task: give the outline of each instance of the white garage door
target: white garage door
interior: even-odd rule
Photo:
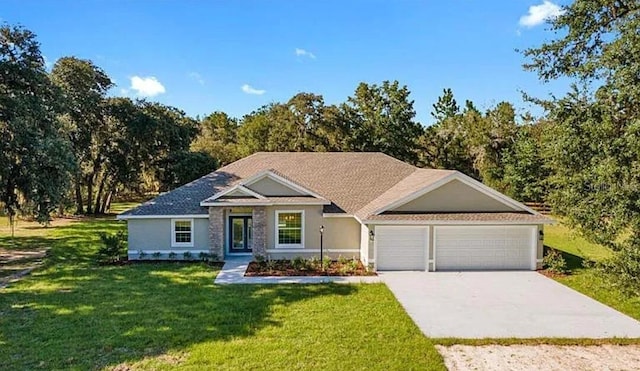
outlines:
[[[375,238],[377,249],[376,264],[378,270],[425,270],[426,254],[428,243],[428,227],[402,226],[377,226],[375,230]]]
[[[536,227],[532,226],[448,226],[444,227],[435,227],[434,237],[436,270],[535,270],[536,249],[537,245]]]

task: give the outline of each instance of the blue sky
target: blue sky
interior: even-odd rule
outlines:
[[[175,106],[194,116],[222,110],[237,118],[269,102],[285,101],[298,92],[311,92],[323,95],[327,104],[340,103],[352,94],[359,82],[379,83],[385,80],[398,80],[411,90],[419,121],[429,125],[431,107],[444,88],[452,88],[459,102],[469,99],[482,109],[504,100],[514,102],[520,110],[530,108],[521,99],[520,89],[539,97],[566,91],[566,82],[540,83],[535,74],[522,69],[523,57],[514,50],[538,45],[554,36],[541,21],[559,12],[555,4],[544,0],[481,1],[464,0],[442,1],[277,1],[123,1],[3,0],[0,9],[0,19],[11,24],[21,24],[37,34],[45,56],[50,63],[63,56],[75,56],[91,60],[106,71],[117,84],[111,94],[138,96]]]

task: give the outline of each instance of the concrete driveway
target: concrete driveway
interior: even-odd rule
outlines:
[[[484,338],[535,338],[544,337],[579,338],[640,337],[640,322],[548,278],[536,272],[382,272],[382,278],[414,321],[427,337]]]

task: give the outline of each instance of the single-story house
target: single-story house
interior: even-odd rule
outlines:
[[[194,257],[203,252],[221,260],[232,255],[250,255],[273,259],[318,256],[322,245],[324,252],[333,257],[355,257],[378,270],[487,270],[502,269],[534,270],[541,267],[543,248],[543,225],[551,223],[551,219],[457,171],[418,168],[381,153],[268,153],[260,152],[237,161],[119,215],[118,219],[128,221],[128,257],[135,260],[141,254],[161,253],[163,257],[181,257],[187,250]]]

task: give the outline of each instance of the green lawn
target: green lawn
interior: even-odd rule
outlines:
[[[606,283],[593,269],[583,268],[582,263],[583,259],[598,261],[611,255],[610,250],[605,247],[587,242],[562,224],[545,227],[545,245],[562,251],[566,261],[572,270],[572,274],[565,277],[558,277],[556,280],[580,292],[614,308],[640,321],[640,297],[626,297]]]
[[[444,369],[443,361],[430,340],[424,337],[384,285],[245,285],[215,286],[212,282],[218,270],[203,264],[165,263],[102,267],[92,263],[98,242],[97,231],[115,232],[125,227],[123,223],[105,219],[72,222],[46,229],[20,230],[15,239],[0,231],[0,246],[49,244],[51,249],[47,264],[32,275],[6,289],[0,289],[0,369],[76,369],[109,368],[125,363],[133,368],[150,369],[312,369]]]

